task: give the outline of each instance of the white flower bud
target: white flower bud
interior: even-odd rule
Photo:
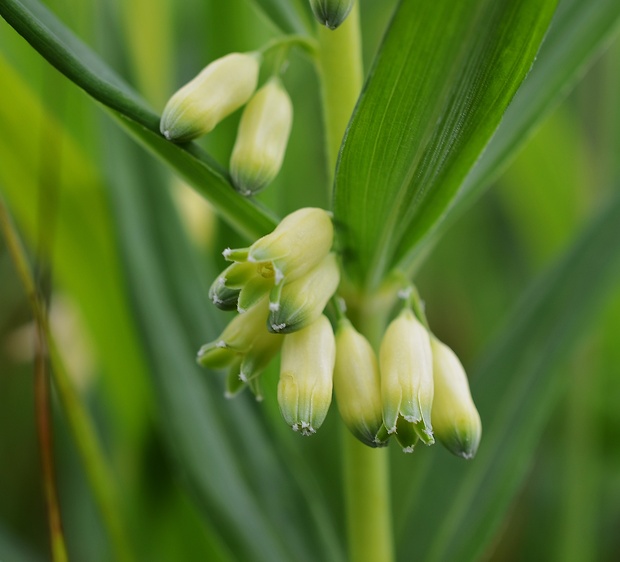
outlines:
[[[257,86],[260,63],[260,55],[256,53],[232,53],[212,62],[193,79],[174,94],[167,103],[162,115],[160,125],[161,133],[169,140],[177,142],[186,142],[209,132],[223,119],[249,101]]]
[[[289,97],[279,79],[274,78],[259,90],[252,98],[244,110],[230,162],[230,171],[235,188],[244,195],[251,195],[260,191],[273,180],[281,168],[292,124],[293,107]]]
[[[302,329],[315,321],[322,313],[327,303],[338,287],[340,276],[338,262],[334,253],[330,253],[313,269],[301,277],[290,283],[285,284],[278,293],[277,300],[270,299],[270,313],[268,323],[268,329],[273,332],[287,334]]]
[[[331,402],[332,392],[332,381],[335,358],[335,338],[330,324],[325,316],[320,316],[315,322],[302,330],[285,336],[282,348],[280,378],[278,386],[278,401],[283,418],[295,431],[299,431],[303,435],[311,435],[321,426],[327,414]]]
[[[341,320],[336,333],[336,359],[334,373],[334,389],[340,415],[351,432],[362,442],[372,447],[387,445],[386,435],[382,435],[385,431],[383,426],[381,392],[379,370],[375,354],[370,344],[351,324],[348,320]]]
[[[380,349],[380,365],[383,405],[383,415],[384,423],[389,433],[397,433],[397,422],[400,415],[407,422],[411,423],[423,442],[430,445],[434,442],[431,423],[431,409],[433,401],[433,370],[431,348],[429,334],[410,309],[404,309],[395,320],[390,323],[383,338]]]
[[[432,413],[435,434],[442,444],[455,455],[468,459],[473,458],[477,451],[481,436],[481,420],[470,393],[468,381],[464,368],[455,354],[449,347],[433,337],[431,342],[433,358],[434,394]]]

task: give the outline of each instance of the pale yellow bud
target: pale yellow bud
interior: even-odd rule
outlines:
[[[384,423],[389,433],[396,433],[398,417],[402,416],[406,422],[411,423],[423,442],[430,445],[434,442],[431,423],[431,409],[433,401],[433,370],[430,340],[428,332],[418,320],[410,309],[404,309],[395,320],[390,323],[383,338],[380,349],[380,365]]]
[[[264,333],[270,335],[266,326],[266,321],[268,314],[268,300],[266,298],[242,315],[236,315],[217,339],[202,346],[198,353],[197,361],[203,366],[218,369],[232,364],[239,354],[244,354],[249,351],[258,334]]]
[[[257,53],[232,53],[212,62],[193,79],[174,94],[167,103],[161,118],[160,131],[169,140],[177,142],[186,142],[209,132],[223,119],[249,101],[257,86],[261,56]]]
[[[468,381],[464,368],[455,354],[449,347],[433,337],[431,342],[433,355],[434,381],[435,390],[432,410],[433,422],[435,434],[442,444],[455,455],[470,459],[476,454],[481,436],[481,420],[470,393]]]
[[[340,276],[338,262],[334,253],[330,253],[313,269],[293,282],[284,285],[278,295],[278,300],[271,299],[268,329],[273,332],[287,334],[302,329],[315,321],[322,313],[327,303],[338,287]]]
[[[278,386],[278,401],[283,418],[295,431],[299,431],[303,435],[311,435],[321,426],[327,414],[331,402],[332,392],[332,381],[335,358],[335,338],[330,324],[326,316],[320,316],[315,322],[302,330],[285,336],[282,348],[280,378]]]
[[[273,180],[281,168],[292,124],[293,109],[289,96],[278,78],[274,78],[259,90],[252,98],[244,110],[230,162],[230,172],[236,189],[244,195],[251,195],[260,191]]]
[[[222,254],[228,261],[256,263],[256,273],[264,277],[273,279],[274,285],[280,285],[285,279],[290,282],[300,277],[318,265],[330,251],[333,241],[333,226],[329,213],[318,208],[302,208],[290,214],[282,220],[273,232],[259,239],[248,248],[234,249],[227,248]]]
[[[387,445],[387,440],[382,439],[381,433],[385,433],[383,426],[381,393],[379,371],[375,354],[371,346],[364,336],[357,332],[348,320],[343,320],[339,324],[336,334],[336,359],[334,373],[334,389],[340,415],[351,432],[362,442],[372,447]]]

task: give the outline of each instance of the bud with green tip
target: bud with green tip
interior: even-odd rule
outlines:
[[[268,302],[266,298],[243,315],[235,316],[217,339],[202,346],[198,353],[197,361],[202,366],[216,369],[220,369],[233,364],[239,355],[249,352],[258,335],[262,333],[272,336],[266,329],[265,322],[268,312]]]
[[[275,285],[280,285],[286,276],[287,283],[297,279],[318,265],[330,251],[333,241],[333,225],[329,214],[321,208],[302,208],[290,214],[281,221],[273,232],[259,239],[248,248],[234,249],[226,249],[223,254],[225,258],[230,261],[254,263],[263,277],[273,277]]]
[[[353,7],[354,0],[310,0],[312,10],[317,20],[323,25],[333,30],[340,26],[344,21]]]
[[[274,290],[278,298],[270,298],[270,312],[268,322],[268,328],[271,332],[286,334],[300,330],[314,322],[322,313],[327,303],[338,287],[340,279],[339,268],[335,253],[330,253],[312,270],[296,280],[283,286],[281,291]]]
[[[336,334],[336,359],[334,373],[334,389],[340,415],[349,429],[360,441],[372,447],[387,446],[387,435],[383,426],[381,392],[379,370],[375,354],[369,342],[352,325],[348,320],[344,319],[339,322]]]
[[[257,86],[261,56],[257,53],[232,53],[214,61],[205,68],[191,81],[175,93],[167,103],[161,118],[160,129],[166,139],[178,142],[187,142],[209,132],[223,119],[249,101]]]
[[[470,393],[467,376],[463,367],[456,355],[449,347],[433,337],[431,343],[432,347],[435,391],[432,412],[435,434],[442,444],[455,455],[468,459],[473,458],[477,451],[481,436],[481,420]]]
[[[433,400],[433,369],[430,339],[428,332],[409,308],[405,308],[389,325],[383,338],[380,349],[380,365],[383,405],[383,415],[384,423],[389,433],[398,433],[397,423],[400,416],[413,426],[420,439],[426,444],[434,443],[431,421],[431,411]]]
[[[294,431],[298,431],[303,435],[312,435],[322,424],[327,414],[331,402],[332,392],[332,381],[335,358],[335,340],[331,325],[326,317],[322,315],[312,324],[300,331],[285,336],[282,348],[280,378],[278,386],[278,401],[282,415]]]
[[[251,195],[260,191],[273,180],[281,168],[292,124],[293,109],[289,96],[278,78],[273,78],[254,95],[244,110],[230,162],[230,171],[235,188],[243,195]]]

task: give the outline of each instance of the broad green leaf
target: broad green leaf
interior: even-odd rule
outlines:
[[[440,217],[493,134],[505,110],[531,66],[555,9],[556,0],[481,0],[476,3],[442,0],[434,2],[403,1],[398,8],[355,111],[343,144],[335,181],[334,206],[336,221],[340,223],[340,235],[354,280],[370,289],[378,285],[387,271],[414,247],[423,235]]]
[[[178,145],[164,141],[159,132],[159,118],[132,89],[89,48],[82,42],[37,0],[6,0],[0,4],[0,15],[42,55],[54,66],[89,94],[121,116],[120,122],[150,150],[166,161],[195,188],[210,201],[227,221],[242,234],[250,239],[258,237],[273,229],[275,221],[268,213],[234,191],[225,172],[195,144]]]
[[[556,398],[569,382],[559,367],[568,357],[578,338],[584,334],[593,315],[620,279],[620,253],[617,244],[620,234],[620,197],[616,193],[604,210],[569,250],[566,255],[528,290],[489,351],[472,374],[472,390],[483,421],[483,438],[476,458],[468,463],[450,456],[440,449],[420,458],[420,479],[411,500],[411,514],[402,529],[415,529],[415,537],[401,535],[401,547],[414,541],[420,558],[428,561],[449,560],[479,560],[501,525],[508,508],[533,461],[542,429],[549,417]]]
[[[278,29],[285,33],[306,33],[312,30],[311,23],[308,16],[307,4],[307,0],[249,0],[253,3],[263,12]]]
[[[583,73],[585,68],[597,53],[608,44],[612,36],[617,33],[620,26],[620,3],[615,0],[561,0],[536,62],[505,114],[499,128],[478,162],[466,179],[458,196],[444,214],[445,220],[437,223],[425,235],[413,252],[419,254],[442,234],[466,208],[474,202],[502,170],[531,134],[536,127],[568,92],[573,84]],[[403,263],[403,267],[407,267],[409,263]]]

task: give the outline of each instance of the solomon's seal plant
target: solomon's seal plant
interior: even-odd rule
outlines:
[[[505,272],[528,271],[525,258],[549,241],[531,225],[556,223],[541,214],[561,211],[570,196],[563,183],[582,176],[572,158],[565,174],[543,174],[541,155],[551,158],[572,135],[553,125],[518,177],[519,204],[502,194],[487,207],[502,210],[501,221],[481,221],[461,235],[437,244],[452,222],[491,182],[620,23],[620,3],[607,0],[369,0],[266,0],[174,2],[123,0],[116,8],[73,0],[80,16],[71,27],[97,31],[82,42],[47,6],[65,7],[40,0],[1,0],[0,14],[27,42],[79,88],[38,67],[27,46],[2,21],[0,135],[0,401],[4,400],[4,371],[23,373],[24,333],[36,332],[34,389],[52,559],[161,560],[391,562],[402,559],[460,562],[481,559],[495,540],[500,525],[532,463],[546,413],[563,380],[554,364],[566,355],[619,266],[620,198],[616,195],[573,246],[525,296],[487,351],[481,344],[500,305],[515,300],[517,283],[505,283]],[[93,523],[75,516],[77,502],[58,502],[50,432],[58,418],[70,429],[110,544],[65,536],[64,514],[89,537]],[[69,377],[68,346],[47,316],[58,296],[48,272],[77,304],[94,339],[93,372]],[[555,468],[593,448],[581,393],[573,392],[566,457]],[[575,527],[561,553],[586,551],[572,548],[585,527],[580,494],[567,494],[574,513],[563,525]],[[0,543],[24,555],[1,520]],[[185,232],[187,208],[204,228]],[[30,302],[33,330],[17,324]],[[13,261],[25,291],[19,296],[7,257]],[[582,454],[575,475],[586,474],[590,455]],[[134,88],[103,60],[116,60]],[[100,105],[121,130],[101,123]],[[51,401],[46,375],[51,374],[59,402]],[[3,464],[0,482],[12,471],[12,462]],[[531,543],[511,534],[509,544]],[[34,247],[24,251],[18,232]],[[202,206],[189,186],[212,205]],[[50,416],[49,406],[62,409],[62,416]],[[100,103],[87,108],[85,93]]]

